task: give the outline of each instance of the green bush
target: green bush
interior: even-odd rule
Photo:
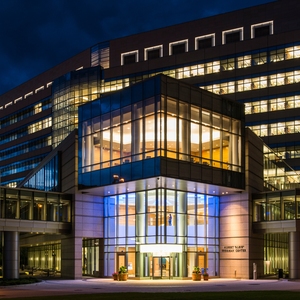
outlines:
[[[0,279],[0,286],[18,285],[25,284],[30,284],[35,283],[40,281],[36,278],[32,277],[27,277],[29,278],[12,279]]]

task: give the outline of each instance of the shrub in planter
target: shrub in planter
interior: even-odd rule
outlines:
[[[126,268],[124,267],[126,266],[121,266],[118,273],[119,281],[127,281],[128,277],[128,273]]]
[[[201,281],[201,271],[200,267],[195,266],[192,273],[192,280],[195,281]]]

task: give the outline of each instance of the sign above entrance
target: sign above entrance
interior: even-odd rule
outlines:
[[[171,253],[182,253],[182,245],[172,244],[142,244],[144,245],[140,245],[140,252],[143,253],[153,253],[153,256],[170,256]]]

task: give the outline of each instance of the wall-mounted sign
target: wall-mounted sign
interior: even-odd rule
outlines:
[[[232,253],[237,252],[235,253],[242,252],[247,252],[245,246],[243,245],[241,246],[223,246],[223,249],[222,247],[221,252],[228,253]]]

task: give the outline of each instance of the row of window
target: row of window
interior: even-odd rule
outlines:
[[[183,225],[194,226],[201,226],[205,226],[208,218],[209,217],[205,218],[204,213],[198,215],[188,214],[187,217],[182,213],[173,213],[173,214],[165,212],[160,211],[160,212],[147,213],[139,214],[138,218],[140,222],[142,221],[144,225],[151,226],[169,226],[167,227],[171,230],[167,230],[167,235],[176,235],[176,228],[170,228],[171,227],[182,226],[182,220],[180,223],[180,219],[184,218],[186,223]],[[123,232],[123,234],[118,234],[118,237],[122,236],[125,237],[125,225],[128,224],[128,226],[135,226],[135,213],[124,216],[114,217],[110,217],[112,221],[116,221],[119,232]],[[189,228],[190,232],[192,230],[194,234],[197,227],[192,227],[194,228]],[[149,231],[147,235],[156,235],[154,231],[152,234]],[[135,227],[131,228],[131,232],[134,236],[134,228]],[[189,232],[189,237],[194,235]],[[215,216],[208,216],[211,218]]]
[[[39,192],[34,192],[14,190],[7,189],[1,193],[0,206],[0,217],[3,218],[13,219],[34,220],[52,221],[61,222],[71,222],[71,202],[68,195],[63,196],[52,194],[47,194]]]
[[[1,136],[0,139],[1,144],[7,143],[11,141],[15,140],[28,135],[29,134],[34,133],[40,130],[42,130],[48,128],[52,126],[52,118],[50,117],[45,119],[34,123],[27,126],[25,126],[4,136]]]
[[[60,191],[59,171],[60,169],[60,159],[59,155],[56,155],[42,168],[32,177],[25,183],[22,185],[26,188],[41,190],[46,191]]]
[[[269,21],[262,23],[251,25],[251,39],[258,37],[265,36],[273,34],[273,21]],[[225,44],[242,41],[244,40],[244,28],[240,27],[224,31],[222,31],[222,44]],[[212,33],[206,35],[195,37],[194,42],[194,49],[198,50],[215,46],[216,42],[216,33]],[[189,43],[188,39],[178,41],[170,42],[169,44],[168,55],[174,55],[187,52],[189,51]],[[150,47],[144,49],[144,60],[149,60],[159,58],[163,56],[163,45],[158,45]],[[139,60],[139,50],[135,50],[121,54],[121,65],[125,65],[138,62]]]
[[[14,104],[15,104],[20,101],[24,100],[29,97],[47,88],[51,87],[53,82],[51,81],[46,84],[39,87],[32,91],[31,91],[24,95],[9,102],[2,106],[0,106],[0,110],[2,110]],[[76,69],[77,70],[81,70],[83,68],[82,66]]]
[[[50,82],[43,86],[41,86],[35,89],[35,90],[28,93],[23,96],[21,96],[18,98],[14,99],[14,100],[9,102],[2,106],[0,106],[0,110],[4,110],[3,109],[8,107],[24,99],[24,100],[30,96],[33,96],[31,95],[36,94],[41,91],[45,89],[45,87],[48,88],[52,85],[52,82]]]
[[[24,143],[18,145],[13,147],[7,148],[5,150],[1,151],[0,152],[1,159],[3,160],[21,155],[25,153],[28,153],[37,149],[38,149],[53,145],[52,144],[51,140],[52,142],[51,136],[46,136],[48,137],[43,137],[39,139]]]
[[[153,98],[135,104],[131,107],[129,106],[95,118],[83,123],[82,130],[83,135],[82,152],[82,160],[83,172],[87,172],[140,160],[160,156],[213,166],[226,169],[238,169],[241,162],[240,155],[234,155],[231,150],[232,145],[238,143],[241,127],[240,121],[193,106],[189,107],[188,103],[162,97],[160,102],[156,105],[160,107],[162,111],[167,111],[167,113],[157,113],[157,119],[155,115],[155,103]]]
[[[283,86],[283,85],[299,83],[300,81],[300,70],[297,69],[292,71],[273,74],[266,75],[262,76],[247,78],[239,80],[235,80],[221,83],[217,83],[209,85],[203,86],[199,86],[199,87],[207,90],[216,94],[228,94],[256,90],[271,87]]]
[[[297,94],[292,96],[282,97],[277,98],[265,99],[258,101],[249,102],[245,103],[245,114],[249,114],[262,113],[272,111],[291,109],[300,107],[300,95]]]
[[[147,235],[148,243],[155,243],[155,237],[160,238],[177,236],[179,241],[184,242],[184,237],[197,237],[202,238],[202,243],[204,242],[203,237],[210,238],[212,243],[218,230],[219,202],[219,197],[184,192],[159,189],[130,194],[126,194],[115,196],[105,197],[104,202],[104,209],[106,229],[105,236],[107,238],[124,237],[122,238],[133,236],[137,238],[129,243],[134,245],[136,241],[143,244]],[[162,230],[165,226],[167,230]],[[111,242],[116,243],[112,239]]]
[[[262,124],[254,126],[248,126],[255,134],[261,137],[275,135],[289,134],[296,133],[300,133],[300,120],[293,120],[295,121],[281,122],[269,124]]]
[[[261,195],[262,198],[254,200],[254,222],[268,221],[291,220],[298,219],[300,216],[300,198],[294,195],[282,195],[282,196],[275,194],[271,195],[266,197],[266,195]]]
[[[46,110],[47,109],[52,107],[52,103],[50,98],[46,98],[48,99],[44,99],[40,102],[32,106],[26,107],[26,109],[19,111],[15,114],[7,116],[6,116],[0,120],[0,129],[11,125],[22,120]]]
[[[144,213],[159,212],[166,212],[170,214],[176,213],[185,213],[193,215],[200,215],[202,216],[207,213],[212,216],[218,215],[218,202],[213,202],[219,198],[212,196],[208,196],[201,194],[188,193],[185,198],[185,194],[186,193],[172,190],[149,190],[144,192],[140,192],[136,194],[132,193],[115,196],[110,196],[106,198],[105,205],[105,216],[118,216]],[[164,201],[166,197],[167,201]],[[184,201],[184,206],[182,203]]]
[[[6,165],[0,170],[1,176],[7,176],[9,175],[18,173],[33,169],[43,160],[46,155],[47,154],[32,158],[28,160],[20,161],[12,164]],[[2,181],[0,182],[4,184]]]
[[[37,122],[28,126],[28,134],[34,133],[41,130],[45,129],[52,126],[52,118],[50,117],[43,120]]]
[[[226,82],[220,83],[216,83],[211,85],[203,86],[198,86],[216,94],[228,94],[232,93],[250,91],[270,87],[282,86],[284,85],[298,83],[300,82],[300,70],[295,70],[291,71],[261,76]],[[149,74],[151,75],[146,75],[135,78],[132,82],[128,79],[124,79],[107,82],[103,82],[103,84],[101,87],[101,93],[107,93],[111,91],[115,91],[124,88],[128,86],[132,83],[138,81],[143,80],[156,74]],[[196,72],[197,66],[188,67],[174,70],[170,70],[163,72],[164,74],[177,79],[187,78],[193,76],[193,74],[199,75],[197,73],[191,73],[190,70],[192,69]],[[219,72],[219,65],[217,64],[209,68],[209,72],[213,72],[214,73]],[[248,108],[248,113],[253,113],[260,111],[252,109],[252,103],[251,106],[250,112]],[[291,107],[297,105],[297,104],[291,102],[286,105]],[[271,110],[276,110],[273,104]],[[184,69],[188,69],[185,73]]]
[[[300,58],[300,45],[285,45],[274,49],[275,48],[266,49],[262,49],[258,51],[254,51],[251,53],[243,53],[239,54],[235,57],[225,58],[217,60],[204,62],[199,62],[199,63],[174,69],[164,70],[157,70],[157,72],[150,74],[147,73],[137,76],[104,82],[102,82],[100,92],[102,94],[122,89],[132,84],[146,79],[159,73],[161,73],[177,79],[189,78],[195,76],[200,76],[243,68],[270,63],[275,63],[284,60],[296,59]],[[277,78],[270,78],[270,84],[275,81],[275,84],[281,85],[285,83],[292,83],[294,78],[286,79],[281,75]],[[225,83],[225,87],[220,88],[215,92],[221,94],[227,92],[233,92],[233,89],[228,88]],[[245,88],[247,90],[258,88],[256,83],[249,82]]]
[[[275,153],[277,153],[279,157],[287,159],[290,158],[300,158],[300,145],[291,145],[293,146],[275,147],[272,148]]]

